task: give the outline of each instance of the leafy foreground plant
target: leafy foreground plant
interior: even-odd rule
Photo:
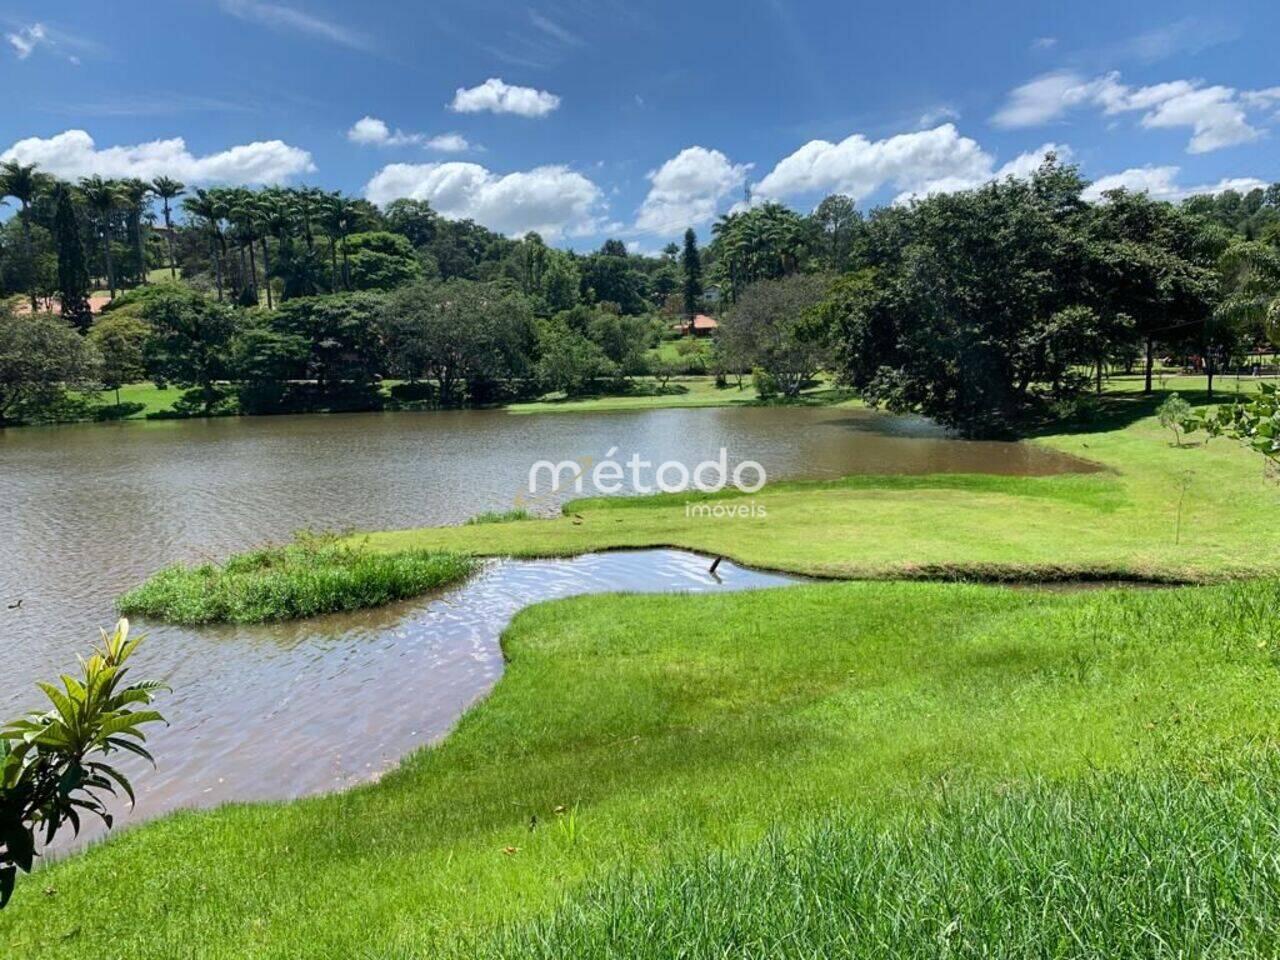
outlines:
[[[254,623],[295,619],[377,606],[418,595],[460,580],[472,573],[479,561],[455,554],[419,549],[380,554],[368,553],[355,544],[341,544],[332,536],[305,535],[289,545],[267,547],[232,557],[221,565],[208,563],[193,567],[177,565],[161,571],[117,601],[120,612],[189,625],[217,622]]]
[[[103,647],[81,663],[82,677],[61,676],[62,689],[48,682],[38,684],[53,705],[46,713],[33,712],[0,728],[0,908],[4,907],[13,892],[18,871],[30,872],[36,855],[36,837],[41,831],[46,845],[66,822],[78,833],[83,812],[98,815],[110,828],[113,820],[103,801],[121,788],[132,802],[135,796],[129,780],[115,766],[92,758],[124,750],[154,761],[142,744],[146,739],[140,727],[164,719],[157,711],[134,708],[150,704],[161,683],[150,681],[125,686],[126,662],[143,638],[128,639],[129,621],[121,619],[110,637],[102,630]]]

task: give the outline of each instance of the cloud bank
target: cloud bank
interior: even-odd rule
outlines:
[[[548,239],[589,234],[601,228],[604,208],[603,193],[590,179],[564,166],[543,166],[528,171],[497,174],[476,163],[452,162],[418,164],[389,164],[378,171],[365,187],[365,198],[381,206],[397,199],[427,200],[441,215],[453,219],[471,219],[495,231],[518,237],[534,230]]]
[[[149,180],[161,175],[173,177],[187,183],[213,182],[239,185],[280,183],[316,169],[309,152],[277,140],[245,144],[202,156],[193,155],[181,137],[133,145],[98,148],[90,135],[84,130],[69,130],[49,138],[29,138],[18,141],[0,155],[0,161],[14,160],[26,164],[36,164],[42,171],[70,180],[95,175],[111,178],[138,178]]]

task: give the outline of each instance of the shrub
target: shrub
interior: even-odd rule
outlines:
[[[381,553],[362,550],[333,536],[304,534],[287,546],[270,546],[231,557],[224,564],[176,565],[159,572],[118,600],[120,611],[187,625],[216,622],[255,623],[305,618],[322,614],[374,607],[421,594],[465,578],[475,569],[476,560],[454,554],[421,550]]]
[[[757,395],[761,399],[771,399],[779,394],[779,386],[775,378],[762,368],[756,367],[752,372],[753,386]]]
[[[62,690],[50,683],[38,684],[52,705],[48,711],[31,713],[0,728],[0,909],[10,900],[18,871],[31,872],[38,833],[47,845],[65,823],[78,832],[83,813],[97,814],[110,828],[113,820],[102,799],[121,790],[133,801],[133,789],[126,777],[111,765],[95,758],[123,750],[152,760],[141,744],[146,739],[140,727],[163,719],[159,713],[144,708],[162,686],[154,681],[125,685],[126,663],[143,638],[128,639],[129,621],[120,620],[111,636],[102,631],[103,646],[81,663],[81,678],[62,675]]]
[[[1182,434],[1187,428],[1187,422],[1191,417],[1192,410],[1189,403],[1182,398],[1176,392],[1167,397],[1157,410],[1157,417],[1162,427],[1171,430],[1174,436],[1176,446],[1182,447]]]

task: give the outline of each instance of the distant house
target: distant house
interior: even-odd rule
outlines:
[[[697,337],[708,337],[718,328],[718,323],[714,318],[704,314],[697,314],[690,320],[672,324],[672,329],[686,335]]]

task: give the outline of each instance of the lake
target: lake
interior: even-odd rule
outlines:
[[[535,461],[631,456],[696,464],[727,448],[730,463],[750,458],[765,466],[770,480],[835,477],[855,473],[973,472],[1042,475],[1089,469],[1079,460],[1026,444],[958,441],[923,419],[832,408],[707,408],[529,416],[483,411],[214,419],[0,430],[0,636],[4,645],[0,685],[0,718],[41,704],[33,683],[74,669],[76,656],[114,619],[113,598],[173,561],[212,559],[304,529],[376,529],[459,522],[479,512],[512,508]],[[162,678],[175,688],[159,705],[172,725],[152,737],[160,769],[139,775],[139,815],[233,799],[279,798],[330,789],[375,776],[414,747],[438,738],[501,674],[497,637],[516,609],[541,599],[597,590],[726,589],[784,584],[787,579],[722,564],[719,581],[707,575],[703,559],[675,550],[552,561],[491,563],[475,581],[444,594],[361,614],[267,627],[178,628],[140,622],[149,639],[137,656],[135,675]]]

